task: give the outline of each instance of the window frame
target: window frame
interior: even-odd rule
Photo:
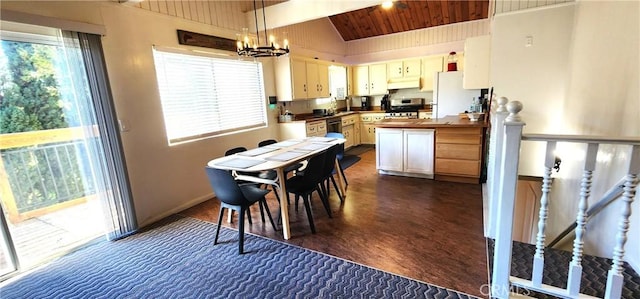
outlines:
[[[156,73],[156,81],[158,85],[158,94],[163,113],[163,119],[165,130],[165,134],[169,146],[173,146],[196,141],[228,135],[238,134],[254,130],[267,128],[269,124],[267,102],[263,64],[258,60],[253,59],[249,61],[238,57],[230,57],[230,55],[213,52],[161,47],[153,46],[153,52],[154,70]],[[258,103],[258,97],[251,99],[253,108],[260,107],[260,110],[255,109],[254,114],[259,115],[261,119],[257,122],[246,126],[235,126],[227,129],[209,130],[200,133],[192,132],[191,134],[178,137],[173,137],[169,136],[169,126],[180,125],[182,124],[168,124],[173,121],[167,118],[167,109],[171,109],[163,99],[163,88],[160,76],[164,76],[164,74],[159,74],[161,67],[158,66],[158,61],[157,52],[160,55],[182,55],[188,57],[190,56],[207,59],[215,66],[216,61],[227,64],[234,61],[237,61],[243,64],[254,64],[258,73],[256,77],[260,81],[255,83],[258,88],[256,90],[259,97],[259,106]],[[212,90],[213,97],[212,101],[218,101],[220,92]],[[227,98],[231,89],[238,87],[225,88]],[[235,98],[224,102],[236,102]],[[215,81],[215,75],[212,74],[210,79]],[[224,77],[228,77],[228,73],[225,73]],[[212,103],[214,106],[220,104]],[[220,122],[224,124],[224,120]],[[221,86],[224,90],[224,85]]]

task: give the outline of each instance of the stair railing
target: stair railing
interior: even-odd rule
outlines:
[[[497,196],[491,199],[495,205],[496,213],[489,216],[496,221],[494,258],[491,291],[492,298],[509,298],[514,289],[526,289],[564,298],[593,298],[579,293],[582,273],[582,262],[584,239],[586,228],[588,199],[591,191],[593,172],[595,168],[599,144],[625,144],[631,147],[628,163],[628,171],[624,178],[623,206],[616,235],[616,242],[613,252],[613,261],[608,276],[604,298],[620,298],[623,284],[622,269],[632,204],[636,193],[637,178],[640,171],[640,138],[615,138],[592,136],[564,135],[521,135],[524,124],[518,114],[523,109],[520,102],[514,101],[506,103],[506,108],[509,113],[497,135],[491,136],[501,140],[500,159],[493,162],[500,165],[494,169],[492,180],[497,181],[491,188],[498,188],[491,191]],[[586,143],[587,149],[581,186],[579,204],[576,219],[576,235],[573,248],[573,257],[569,266],[569,274],[566,289],[543,284],[542,279],[544,265],[545,233],[548,215],[548,207],[551,188],[551,173],[555,164],[555,149],[558,142]],[[536,239],[536,249],[533,259],[533,272],[530,280],[510,276],[512,249],[513,217],[521,140],[546,142],[546,151],[538,228]]]
[[[612,187],[607,191],[597,203],[591,206],[587,212],[587,222],[614,201],[619,198],[624,192],[624,186],[625,178],[622,178]],[[578,224],[577,222],[574,222],[569,226],[553,240],[546,247],[552,248],[568,235],[570,233],[575,230]]]

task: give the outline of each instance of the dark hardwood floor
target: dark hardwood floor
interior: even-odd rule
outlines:
[[[311,234],[302,202],[297,212],[290,205],[291,240],[284,240],[281,231],[273,231],[271,224],[261,222],[257,204],[252,210],[253,225],[245,225],[248,232],[314,250],[403,276],[439,286],[482,297],[482,286],[487,283],[486,242],[483,235],[482,216],[482,193],[480,185],[442,182],[424,179],[377,175],[375,167],[375,150],[361,154],[362,160],[345,171],[349,182],[346,200],[342,205],[334,190],[330,196],[333,218],[329,218],[316,194],[313,200],[313,212],[317,233]],[[213,199],[182,212],[182,215],[216,223],[219,207],[218,200]],[[274,196],[271,192],[267,197],[275,218],[279,208]],[[223,226],[236,228],[237,216],[231,225],[223,220]],[[245,250],[252,251],[251,244],[246,243]]]

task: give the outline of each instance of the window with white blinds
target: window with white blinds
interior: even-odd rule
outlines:
[[[165,51],[154,49],[154,58],[167,135],[170,144],[174,144],[253,128],[266,127],[266,105],[265,101],[262,66],[260,62],[213,58],[208,56],[190,55]]]

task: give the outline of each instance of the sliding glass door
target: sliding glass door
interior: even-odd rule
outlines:
[[[114,198],[121,199],[118,184],[114,184],[112,178],[118,176],[113,170],[114,158],[108,146],[114,124],[101,122],[99,116],[104,114],[103,107],[95,107],[96,95],[93,91],[95,68],[90,73],[78,34],[64,33],[56,29],[3,22],[0,46],[0,187],[0,200],[4,225],[0,237],[0,276],[31,268],[113,230],[114,216],[110,207],[114,206]]]

